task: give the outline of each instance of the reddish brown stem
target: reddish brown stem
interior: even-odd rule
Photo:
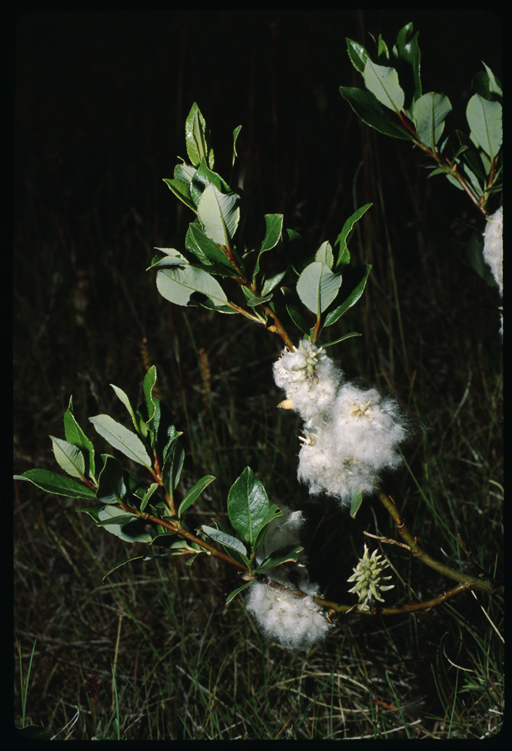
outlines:
[[[122,502],[119,506],[125,511],[145,520],[155,523],[199,545],[212,555],[225,561],[245,571],[249,570],[244,565],[239,563],[228,555],[186,530],[181,526],[180,522],[169,522],[149,514],[142,512],[142,513],[124,504]]]
[[[419,602],[390,607],[375,607],[372,609],[365,609],[360,606],[349,606],[331,602],[318,598],[314,598],[315,603],[338,613],[376,616],[374,615],[382,615],[384,616],[405,614],[422,610],[428,610],[463,592],[472,588],[471,585],[460,583],[451,589],[443,592],[439,595],[426,601]]]

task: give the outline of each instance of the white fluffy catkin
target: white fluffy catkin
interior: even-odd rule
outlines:
[[[262,631],[267,638],[273,639],[290,651],[306,650],[317,642],[325,638],[329,630],[330,626],[326,618],[310,596],[303,598],[297,598],[291,593],[275,589],[261,582],[254,582],[249,588],[246,600],[246,609],[253,615]]]
[[[483,255],[485,260],[490,267],[495,280],[499,288],[500,296],[503,296],[503,211],[501,206],[493,215],[489,217],[484,234],[484,244]]]
[[[382,397],[376,389],[363,390],[352,383],[343,381],[343,374],[321,348],[304,339],[294,351],[286,348],[274,366],[274,378],[277,385],[285,390],[289,405],[303,417],[305,430],[299,455],[298,479],[308,484],[311,495],[324,493],[337,497],[343,506],[348,506],[356,493],[370,494],[383,470],[398,468],[402,460],[399,447],[409,435],[406,422],[397,401],[389,397]]]
[[[255,582],[250,586],[246,600],[246,608],[254,617],[265,636],[275,640],[287,649],[294,650],[304,650],[325,637],[329,629],[329,625],[321,608],[316,605],[311,596],[318,595],[318,586],[310,581],[306,566],[306,557],[302,551],[295,562],[284,563],[264,571],[265,576],[291,589],[295,587],[306,593],[307,597],[297,598],[290,592],[276,589],[262,582]],[[256,564],[261,564],[264,559],[281,548],[300,545],[300,534],[304,519],[300,511],[293,511],[284,504],[278,504],[284,515],[272,521],[262,544],[256,554]]]
[[[298,412],[305,421],[328,409],[334,398],[342,378],[342,373],[326,355],[323,349],[314,345],[304,339],[293,352],[286,348],[274,366],[274,379],[277,386],[285,390],[287,399],[291,400],[293,410]]]
[[[341,386],[327,414],[306,423],[306,437],[299,454],[298,478],[309,485],[311,494],[327,493],[338,498],[343,506],[349,505],[353,496],[359,492],[365,494],[370,493],[381,473],[387,469],[395,469],[402,461],[398,446],[407,438],[408,432],[397,401],[388,397],[383,398],[376,389],[363,390],[351,383],[346,383]]]

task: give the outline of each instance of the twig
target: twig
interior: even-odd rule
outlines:
[[[383,543],[392,544],[409,550],[409,546],[389,538],[371,534],[371,533],[364,531],[363,534],[367,536],[377,540]]]
[[[496,584],[493,580],[485,579],[482,575],[478,578],[456,570],[436,560],[422,549],[418,542],[417,538],[412,535],[408,529],[397,508],[392,498],[381,490],[378,493],[378,497],[393,519],[400,535],[409,548],[415,558],[447,577],[453,580],[457,581],[466,586],[467,589],[476,589],[490,594],[503,593],[504,587]]]

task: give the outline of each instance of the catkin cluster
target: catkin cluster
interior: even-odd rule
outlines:
[[[399,448],[408,436],[406,422],[397,401],[389,397],[382,397],[376,389],[362,389],[352,383],[344,381],[343,374],[326,355],[324,350],[307,341],[303,341],[293,352],[286,348],[274,366],[274,378],[277,385],[285,390],[287,399],[281,405],[297,411],[304,420],[303,443],[299,453],[298,478],[308,484],[311,495],[324,493],[338,498],[342,506],[349,506],[354,494],[370,494],[383,471],[397,468],[402,460]]]
[[[306,566],[306,556],[301,552],[296,562],[288,562],[266,570],[265,575],[269,578],[288,587],[289,592],[277,589],[260,582],[254,582],[249,589],[246,601],[246,609],[253,615],[262,631],[267,637],[273,639],[289,650],[305,650],[325,637],[330,627],[323,610],[314,602],[313,597],[318,595],[318,586],[310,581]],[[257,552],[256,562],[259,566],[269,555],[284,547],[300,545],[300,533],[304,520],[301,511],[293,511],[283,504],[279,504],[283,515],[272,522],[262,544]],[[293,592],[294,588],[306,593],[307,597],[296,597]]]
[[[484,234],[484,244],[483,255],[485,260],[489,266],[499,289],[500,296],[503,297],[503,211],[501,206],[493,215],[489,217]],[[501,322],[500,333],[503,337],[503,316],[501,313]]]

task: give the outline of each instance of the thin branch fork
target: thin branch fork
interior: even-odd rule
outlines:
[[[379,489],[378,495],[379,499],[393,519],[398,532],[415,558],[447,577],[464,585],[466,589],[474,589],[485,592],[489,594],[502,594],[504,590],[503,586],[498,584],[481,572],[478,578],[456,570],[436,560],[422,549],[417,540],[410,532],[401,516],[399,511],[392,498]]]

